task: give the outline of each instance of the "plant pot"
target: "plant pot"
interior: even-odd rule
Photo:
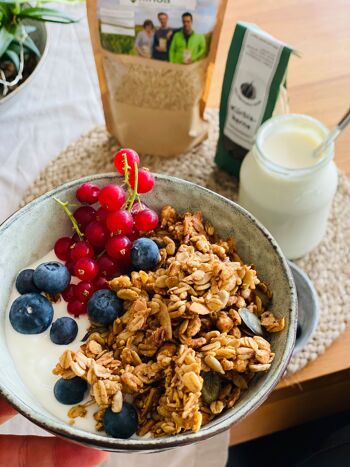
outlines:
[[[37,21],[34,21],[27,19],[24,24],[34,26],[37,28],[34,32],[30,33],[31,37],[40,51],[41,55],[37,64],[31,75],[23,82],[13,91],[4,97],[0,97],[0,112],[11,106],[14,102],[18,100],[18,96],[23,96],[23,91],[28,88],[28,87],[38,74],[43,63],[46,57],[48,48],[48,32],[45,23]]]

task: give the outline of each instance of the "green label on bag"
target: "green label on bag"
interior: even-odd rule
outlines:
[[[258,129],[264,121],[271,117],[277,102],[281,84],[285,75],[290,54],[292,49],[253,25],[238,23],[235,30],[227,61],[221,98],[220,111],[220,134],[215,162],[222,168],[238,177],[241,162],[254,143],[256,134]]]

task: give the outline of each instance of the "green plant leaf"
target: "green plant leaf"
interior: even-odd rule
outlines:
[[[39,57],[41,56],[41,54],[38,48],[30,36],[27,36],[24,42],[23,43],[24,46],[35,54]]]
[[[8,48],[4,54],[4,56],[6,56],[13,62],[16,67],[17,71],[19,70],[20,64],[20,60],[18,55],[12,50],[11,50]]]
[[[18,10],[20,10],[21,6],[14,1],[9,2],[7,1],[0,0],[0,9],[3,13],[4,15],[3,24],[8,24],[13,21],[14,14],[16,14]]]
[[[80,4],[85,2],[85,0],[54,0],[54,3],[64,4],[73,5]],[[29,4],[28,0],[0,0],[0,4],[8,4],[12,5],[21,4]],[[53,0],[41,0],[39,4],[48,3],[53,3]]]
[[[10,50],[14,52],[18,55],[20,54],[20,46],[19,44],[15,39],[10,45],[7,50]]]
[[[23,18],[29,18],[34,19],[40,21],[48,22],[63,23],[67,24],[77,22],[72,18],[64,15],[57,10],[52,9],[48,8],[34,7],[29,7],[31,8],[26,8],[21,11],[18,17]]]
[[[15,38],[18,43],[22,43],[27,36],[27,34],[25,31],[24,25],[21,23],[18,24],[14,26],[13,33],[15,34]]]
[[[9,31],[4,27],[3,26],[0,30],[0,57],[4,54],[15,37],[15,34]]]
[[[34,26],[30,25],[24,25],[24,29],[27,34],[29,34],[37,30],[38,29]]]

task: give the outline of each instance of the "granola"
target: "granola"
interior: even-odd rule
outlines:
[[[80,377],[89,382],[91,397],[98,407],[94,415],[97,430],[103,430],[103,413],[109,407],[115,412],[121,412],[124,398],[132,399],[138,414],[138,436],[150,433],[154,436],[173,435],[190,429],[195,432],[218,415],[235,405],[242,391],[246,390],[255,373],[268,371],[274,358],[269,341],[265,337],[271,332],[280,332],[285,326],[285,319],[276,317],[266,306],[273,294],[266,284],[260,281],[253,265],[244,264],[237,253],[233,239],[223,240],[218,238],[212,225],[204,221],[200,212],[179,215],[172,206],[166,206],[161,211],[159,228],[150,235],[160,248],[160,261],[156,270],[149,272],[141,271],[117,277],[110,281],[109,286],[124,303],[124,314],[107,327],[95,327],[92,323],[86,340],[77,352],[65,350],[52,372],[65,378]],[[246,332],[238,310],[244,307],[257,317],[265,331],[264,337]],[[79,405],[68,412],[70,418],[86,415],[85,406]]]

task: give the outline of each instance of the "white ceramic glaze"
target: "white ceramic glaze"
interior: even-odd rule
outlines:
[[[81,430],[68,425],[48,412],[21,381],[7,347],[5,335],[5,315],[11,290],[18,271],[41,257],[51,249],[56,239],[71,232],[69,222],[64,213],[51,198],[55,196],[67,201],[73,202],[76,189],[81,183],[91,180],[101,186],[121,179],[112,174],[102,174],[69,182],[31,202],[4,222],[0,228],[0,240],[2,247],[0,251],[0,356],[0,393],[28,419],[50,432],[84,444],[112,451],[145,451],[152,452],[192,443],[208,438],[227,429],[259,406],[266,398],[283,375],[293,350],[297,321],[296,293],[292,276],[285,258],[275,241],[262,225],[257,222],[249,213],[233,202],[206,189],[185,181],[171,177],[157,175],[155,191],[143,198],[146,204],[157,210],[166,204],[171,204],[180,212],[201,209],[204,215],[216,228],[221,237],[235,236],[239,254],[245,262],[255,264],[260,277],[271,285],[274,293],[272,309],[278,316],[285,316],[287,325],[284,331],[272,335],[271,342],[276,355],[270,371],[255,378],[235,406],[205,426],[198,433],[185,433],[170,437],[120,440]],[[23,359],[27,357],[23,348]]]

